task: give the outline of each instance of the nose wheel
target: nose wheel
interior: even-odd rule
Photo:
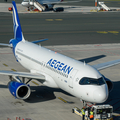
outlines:
[[[87,107],[87,105],[86,101],[82,100],[83,104],[83,107]]]
[[[87,102],[83,100],[82,99],[83,107],[87,108],[88,107],[93,107],[91,106],[96,105],[96,103],[93,103]]]

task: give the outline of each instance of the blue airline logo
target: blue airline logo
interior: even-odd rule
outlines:
[[[63,72],[64,73],[65,73],[69,74],[73,68],[74,67],[71,67],[57,60],[51,59],[47,62],[47,66],[48,65],[55,69]]]
[[[13,19],[14,33],[14,39],[17,39],[18,41],[22,41],[23,35],[22,37],[22,32],[19,19],[17,10],[16,6],[15,1],[12,1],[13,7]]]

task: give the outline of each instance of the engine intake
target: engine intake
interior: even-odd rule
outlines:
[[[28,85],[24,84],[25,83],[20,83],[15,81],[11,81],[8,83],[8,87],[10,92],[15,98],[22,99],[27,99],[30,95],[31,91]]]

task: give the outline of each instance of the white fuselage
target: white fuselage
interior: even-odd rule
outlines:
[[[108,97],[108,89],[106,84],[100,85],[83,85],[79,84],[80,80],[85,77],[87,77],[97,79],[101,78],[102,76],[96,69],[89,65],[84,63],[68,57],[58,53],[45,48],[38,45],[34,44],[30,42],[25,41],[25,42],[22,41],[18,43],[15,49],[15,55],[17,59],[26,69],[30,70],[31,73],[43,74],[45,76],[46,80],[43,84],[49,86],[49,87],[60,88],[69,93],[83,100],[91,102],[100,103],[105,102]]]
[[[51,4],[55,5],[54,4],[62,2],[61,0],[37,0],[35,1],[42,5],[53,5]],[[21,4],[23,4],[21,5],[25,7],[29,7],[33,5],[34,5],[34,0],[23,0]]]

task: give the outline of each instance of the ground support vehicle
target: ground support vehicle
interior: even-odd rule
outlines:
[[[105,104],[107,105],[94,105],[91,107],[87,107],[88,109],[88,117],[84,116],[86,117],[84,118],[89,120],[89,115],[91,108],[93,111],[94,115],[94,119],[92,120],[113,120],[112,114],[113,112],[113,107],[111,105]],[[76,107],[75,106],[72,110],[73,113],[77,113],[76,114],[81,116],[82,118],[82,114],[80,109]]]

